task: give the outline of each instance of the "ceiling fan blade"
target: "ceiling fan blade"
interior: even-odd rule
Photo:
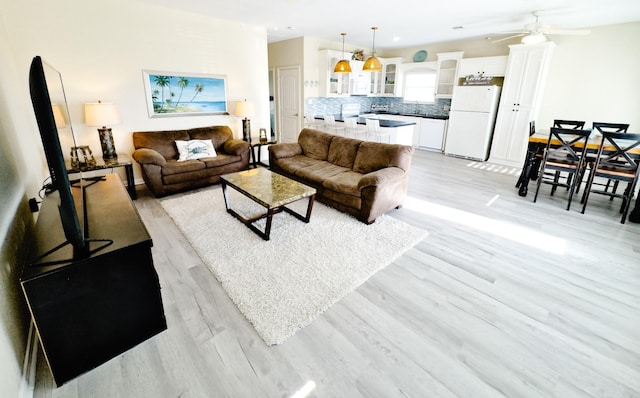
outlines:
[[[547,31],[544,31],[545,34],[554,35],[587,35],[591,33],[591,31],[586,29],[551,29]]]
[[[493,41],[492,43],[497,43],[511,39],[518,37],[521,37],[527,34],[528,33],[521,33],[519,34],[510,36]]]

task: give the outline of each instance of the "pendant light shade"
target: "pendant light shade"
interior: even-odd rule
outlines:
[[[349,73],[352,71],[349,62],[345,59],[344,52],[344,44],[346,33],[341,33],[343,42],[342,45],[342,59],[335,65],[334,72],[337,73]]]
[[[375,33],[378,28],[376,27],[372,27],[373,33],[373,37],[372,54],[366,61],[363,66],[363,71],[374,72],[378,72],[382,71],[382,65],[380,61],[376,56],[375,47]]]

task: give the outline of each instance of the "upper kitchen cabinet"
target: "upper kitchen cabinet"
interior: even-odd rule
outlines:
[[[447,53],[437,53],[437,66],[436,87],[435,98],[452,98],[453,87],[455,84],[455,79],[457,75],[457,69],[459,60],[463,58],[463,52],[451,52]]]
[[[370,81],[370,95],[375,96],[399,96],[398,84],[399,70],[402,58],[380,58],[382,65],[382,72],[371,72]]]
[[[529,128],[529,122],[536,119],[539,110],[552,54],[555,45],[552,41],[539,44],[520,45],[510,45],[510,51],[494,132],[492,147],[489,161],[510,166],[519,167],[524,160],[528,144]]]
[[[334,68],[337,62],[342,59],[343,54],[341,51],[329,50],[320,50],[319,59],[319,94],[329,97],[334,96],[346,96],[350,95],[350,73],[335,73]]]
[[[467,76],[472,75],[478,76],[479,75],[497,77],[501,77],[505,76],[508,60],[508,56],[494,56],[490,57],[466,58],[460,60],[458,63],[456,81]]]

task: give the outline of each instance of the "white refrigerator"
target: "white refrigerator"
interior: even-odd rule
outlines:
[[[500,86],[454,86],[444,153],[448,155],[484,161],[488,159],[500,94]]]

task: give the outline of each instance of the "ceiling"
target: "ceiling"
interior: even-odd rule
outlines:
[[[363,1],[345,0],[140,0],[147,2],[227,20],[237,21],[266,28],[269,43],[302,36],[309,36],[338,42],[342,40],[340,33],[347,32],[346,43],[368,49],[372,42],[372,26],[378,27],[376,34],[376,48],[383,49],[412,47],[426,44],[489,36],[499,38],[509,36],[498,33],[523,30],[525,24],[536,22],[532,12],[537,11],[541,23],[559,29],[576,29],[629,22],[640,21],[640,0],[445,0],[429,2],[422,0],[369,0]]]

